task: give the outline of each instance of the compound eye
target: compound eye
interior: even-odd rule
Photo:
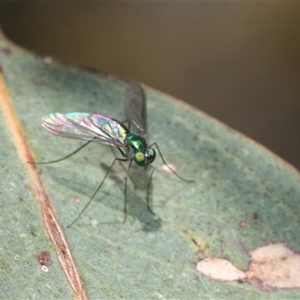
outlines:
[[[137,165],[140,166],[144,166],[145,164],[145,155],[141,152],[136,152],[134,156],[134,159]]]
[[[146,163],[149,164],[153,162],[156,156],[156,153],[154,149],[152,148],[148,148],[148,154],[146,158]]]

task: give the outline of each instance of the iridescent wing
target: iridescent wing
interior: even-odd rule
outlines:
[[[127,118],[129,130],[136,134],[137,134],[145,138],[146,136],[146,99],[145,94],[143,89],[138,82],[133,81],[129,81],[128,85],[125,91],[125,97],[124,101],[125,113]]]
[[[56,113],[52,113],[41,118],[41,123],[44,128],[52,134],[64,137],[85,140],[92,140],[104,144],[120,147],[126,147],[125,139],[128,132],[126,128],[116,120],[97,114],[78,112],[65,113],[67,114]]]

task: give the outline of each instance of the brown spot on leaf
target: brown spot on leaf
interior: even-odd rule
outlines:
[[[186,236],[187,240],[192,243],[191,244],[196,251],[199,252],[203,253],[203,252],[207,251],[208,247],[208,246],[201,238],[197,236],[196,232],[190,229],[187,229],[183,231]]]
[[[52,262],[51,258],[50,253],[49,251],[42,251],[38,256],[38,260],[41,265],[44,266],[51,266]]]
[[[239,222],[239,226],[241,229],[245,229],[247,226],[246,222],[245,221],[241,221]]]
[[[25,191],[26,190],[32,190],[32,189],[31,185],[26,183],[27,184],[24,184]]]

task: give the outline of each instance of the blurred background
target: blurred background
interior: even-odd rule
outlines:
[[[94,67],[108,72],[137,80],[189,103],[264,145],[300,170],[300,3],[214,2],[132,2],[22,2],[0,2],[0,23],[6,35],[16,43],[42,54]]]

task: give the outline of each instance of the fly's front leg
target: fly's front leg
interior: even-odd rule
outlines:
[[[67,228],[68,228],[74,224],[84,212],[87,208],[91,202],[102,186],[102,185],[104,182],[109,173],[112,169],[112,168],[116,161],[128,161],[128,159],[115,158],[109,168],[101,182],[94,193],[90,199],[84,207],[80,213],[72,222],[72,223],[67,226]]]
[[[124,180],[125,182],[124,197],[125,197],[124,204],[124,220],[123,222],[125,223],[127,219],[127,183],[129,175],[129,170],[131,166],[132,162],[132,158],[129,162],[128,166]]]
[[[155,167],[154,167],[150,165],[147,167],[151,167],[152,169],[149,179],[147,186],[147,194],[146,199],[148,211],[149,210],[154,216],[155,214],[151,208],[150,206],[149,199],[149,192],[152,180],[152,177],[155,170]]]
[[[152,144],[148,147],[156,146],[156,147],[161,158],[165,166],[166,165],[170,171],[180,179],[183,181],[191,183],[196,181],[192,180],[189,180],[182,177],[173,170],[166,162],[156,142]]]

